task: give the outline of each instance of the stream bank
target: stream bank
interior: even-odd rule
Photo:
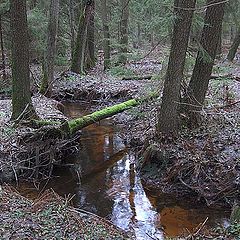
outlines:
[[[79,143],[81,147],[81,151],[73,157],[67,157],[66,162],[71,163],[73,166],[55,169],[54,176],[48,183],[47,188],[52,188],[59,194],[63,196],[73,195],[72,204],[79,209],[83,209],[110,220],[116,226],[130,233],[140,240],[163,239],[166,237],[176,237],[182,234],[189,235],[187,231],[194,232],[198,225],[208,219],[205,229],[218,225],[227,225],[230,212],[206,208],[204,204],[200,205],[182,201],[171,194],[167,194],[147,190],[142,183],[138,171],[135,166],[138,158],[136,152],[126,148],[126,142],[124,141],[123,126],[116,125],[113,119],[109,120],[104,120],[99,123],[94,124],[82,130],[82,136]],[[85,114],[82,107],[79,103],[65,103],[65,114],[69,117],[75,118]],[[38,196],[38,191],[33,191],[34,187],[24,184],[18,189],[22,194],[30,198]],[[81,175],[81,180],[77,177]]]
[[[146,104],[112,118],[113,125],[124,126],[120,134],[125,146],[129,147],[139,156],[134,158],[135,172],[139,173],[141,168],[142,177],[148,189],[158,189],[159,192],[174,193],[181,197],[191,196],[192,200],[205,207],[205,203],[215,207],[217,203],[227,208],[228,217],[233,201],[239,199],[239,115],[239,104],[231,105],[234,101],[239,99],[239,83],[226,79],[211,82],[211,84],[207,99],[208,104],[203,127],[191,133],[188,129],[183,130],[179,138],[175,139],[165,139],[155,135],[155,125],[157,121],[157,111],[159,106],[160,98],[150,104]],[[69,73],[65,73],[64,78],[54,86],[55,96],[58,100],[69,99],[76,101],[83,101],[84,107],[90,102],[89,108],[90,112],[103,107],[111,105],[123,100],[144,94],[140,90],[146,92],[155,90],[161,83],[154,80],[147,80],[141,81],[133,80],[125,81],[113,79],[106,81],[107,75],[99,82],[99,78],[87,77],[83,79]],[[13,128],[6,120],[10,113],[4,116],[6,109],[10,109],[9,99],[7,104],[1,100],[1,122],[1,135],[1,168],[5,168],[6,163],[11,172],[11,178],[17,180],[22,177],[29,178],[29,176],[21,175],[22,172],[27,173],[29,160],[22,164],[22,159],[37,158],[39,151],[39,137],[46,129],[36,135],[37,130],[25,127]],[[49,171],[41,176],[52,179],[52,167],[63,163],[63,159],[80,149],[78,139],[73,142],[63,142],[62,137],[49,140],[47,147],[43,146],[40,150],[43,154],[49,149],[55,154],[47,154],[49,166]],[[51,106],[42,117],[52,119],[56,119],[52,113],[56,113],[56,104],[49,99],[45,99],[39,107],[39,115],[46,104]],[[123,196],[130,195],[131,202],[134,194],[128,188],[123,190]],[[37,176],[40,170],[30,172],[30,182]],[[24,170],[15,174],[19,161]],[[130,171],[130,164],[122,165],[120,168]],[[62,152],[57,148],[63,143],[63,147],[70,146]],[[26,148],[27,139],[32,139],[33,144]],[[59,121],[66,119],[60,111]],[[40,137],[41,143],[45,143],[47,138]],[[154,146],[153,151],[148,151],[147,146]],[[18,153],[28,153],[18,158]],[[141,158],[149,153],[150,158]],[[181,210],[177,209],[177,214],[181,216]],[[73,169],[76,174],[78,176],[78,169]],[[30,169],[36,169],[33,164]],[[41,102],[39,98],[35,103]],[[129,204],[129,209],[134,208]],[[144,190],[141,196],[145,196]],[[60,161],[55,162],[55,158]],[[113,159],[113,164],[117,161]],[[74,186],[70,181],[70,185]]]

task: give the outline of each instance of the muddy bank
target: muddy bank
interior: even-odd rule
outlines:
[[[44,194],[34,201],[29,200],[21,196],[14,190],[7,186],[0,187],[0,216],[1,220],[0,227],[0,238],[3,239],[53,239],[57,238],[62,239],[135,239],[133,236],[130,238],[122,231],[113,226],[111,223],[93,214],[69,207],[70,199],[64,199],[60,197],[52,191],[46,191]]]
[[[141,97],[150,93],[155,90],[158,83],[156,80],[152,80],[150,79],[138,81],[139,80],[124,80],[101,73],[100,75],[94,76],[89,75],[87,76],[81,76],[72,72],[68,71],[63,73],[62,73],[60,78],[55,82],[53,92],[53,98],[59,101],[67,100],[80,101],[84,101],[87,103],[95,104],[99,104],[102,106],[110,105],[116,102],[128,100],[128,99]]]
[[[231,207],[235,201],[239,203],[240,195],[240,165],[239,161],[240,157],[239,145],[240,141],[240,82],[224,79],[211,81],[207,97],[207,105],[202,114],[202,126],[197,129],[182,128],[178,138],[173,139],[154,134],[150,136],[145,148],[141,151],[140,155],[144,156],[140,163],[141,172],[143,181],[151,188],[158,189],[162,191],[175,193],[180,196],[190,197],[196,201],[205,203],[209,206],[215,207],[219,204]]]
[[[35,129],[21,123],[21,125],[17,125],[10,121],[11,111],[11,100],[0,100],[0,158],[0,180],[4,182],[12,180],[18,181],[21,177],[33,179],[41,178],[45,179],[51,176],[53,165],[58,163],[63,155],[76,151],[76,144],[74,144],[74,139],[69,140],[64,139],[51,128],[45,127],[41,129]],[[45,120],[64,121],[67,119],[58,109],[58,102],[42,96],[37,96],[33,98],[33,103],[40,118]],[[45,165],[48,167],[41,169],[41,165]]]

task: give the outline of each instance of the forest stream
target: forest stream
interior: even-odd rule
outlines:
[[[109,120],[105,120],[88,127],[83,130],[82,136],[80,141],[81,149],[77,156],[72,157],[66,161],[72,163],[72,167],[78,170],[84,176],[79,183],[79,177],[74,174],[71,168],[61,167],[54,172],[58,177],[53,178],[48,184],[47,188],[53,188],[59,195],[74,195],[73,202],[76,207],[81,208],[87,211],[108,219],[120,228],[133,233],[137,239],[164,239],[165,236],[171,237],[178,236],[185,231],[191,232],[202,223],[205,222],[207,227],[217,226],[219,224],[228,225],[229,211],[217,210],[210,209],[203,205],[198,204],[194,205],[168,194],[156,193],[144,188],[135,168],[135,164],[136,154],[127,149],[121,136],[121,126],[116,126]],[[83,112],[82,106],[77,103],[65,103],[65,115],[72,118],[82,116]],[[19,189],[23,195],[30,198],[34,198],[38,192],[32,188],[25,184],[20,184]]]

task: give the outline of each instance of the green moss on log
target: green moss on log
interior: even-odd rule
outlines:
[[[71,135],[72,134],[85,127],[89,125],[97,122],[108,117],[110,117],[118,113],[120,113],[124,111],[140,104],[140,101],[139,101],[135,99],[132,99],[125,102],[100,110],[88,115],[82,117],[77,119],[71,120],[68,122],[70,131]]]

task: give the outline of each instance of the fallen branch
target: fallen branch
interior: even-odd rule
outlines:
[[[228,74],[224,75],[213,75],[209,78],[212,80],[221,80],[225,78],[228,79],[234,80],[240,82],[240,77],[232,75],[233,74]]]
[[[144,76],[133,76],[123,77],[122,80],[149,80],[154,76],[150,75],[146,75]]]
[[[234,80],[240,82],[240,77],[236,76],[235,76],[232,74],[227,74],[225,75],[211,75],[210,80],[220,80],[227,79]],[[192,76],[191,74],[187,74],[187,77],[191,77]]]
[[[215,107],[218,109],[222,109],[226,108],[231,107],[240,103],[240,101],[235,101],[237,102],[230,103],[226,105],[220,106]]]

